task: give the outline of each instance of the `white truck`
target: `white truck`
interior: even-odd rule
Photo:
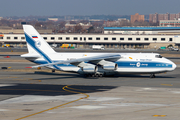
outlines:
[[[104,50],[104,46],[102,45],[93,45],[92,48],[94,50]]]

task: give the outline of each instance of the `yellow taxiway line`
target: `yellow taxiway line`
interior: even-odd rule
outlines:
[[[168,115],[153,115],[153,117],[166,117]]]
[[[160,85],[169,86],[173,86],[173,84],[162,84]]]
[[[88,94],[80,92],[72,91],[72,90],[74,89],[67,86],[64,86],[62,89],[68,92],[81,94],[86,96],[87,97],[82,97],[80,98],[66,103],[53,107],[39,112],[29,115],[16,119],[17,120],[22,120],[22,119],[30,117],[35,115],[40,114],[44,112],[59,108],[60,107],[64,106],[71,103],[84,99],[86,99],[90,96]],[[67,90],[68,88],[71,89],[73,89],[71,90]],[[77,89],[76,88],[76,90],[77,90]]]

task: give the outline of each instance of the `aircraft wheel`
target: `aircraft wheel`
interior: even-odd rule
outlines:
[[[92,77],[92,75],[90,74],[88,74],[88,77]]]
[[[87,76],[88,78],[88,74],[84,74],[85,79]]]
[[[95,74],[92,74],[92,77],[95,77]]]
[[[153,76],[154,79],[156,77],[154,73]]]
[[[150,77],[151,78],[155,78],[155,74],[151,74]]]
[[[100,74],[99,77],[103,77],[103,74]]]
[[[55,72],[54,68],[52,71],[53,72]]]
[[[99,77],[99,74],[95,74],[95,77]]]

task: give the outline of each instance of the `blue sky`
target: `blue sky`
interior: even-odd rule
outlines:
[[[173,13],[179,13],[180,11],[180,0],[0,0],[0,16],[4,17],[9,16],[21,16],[38,15],[42,16],[65,15],[131,15],[136,13],[145,14],[160,13],[168,13],[166,12]]]

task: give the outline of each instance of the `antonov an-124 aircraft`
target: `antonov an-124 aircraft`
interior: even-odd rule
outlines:
[[[75,72],[86,76],[99,77],[110,75],[121,74],[150,74],[150,78],[154,78],[156,73],[160,73],[169,72],[175,70],[176,66],[173,62],[163,57],[159,54],[155,53],[93,53],[87,53],[83,52],[79,53],[71,52],[73,53],[65,52],[56,53],[49,45],[40,35],[35,29],[33,26],[29,25],[23,25],[24,32],[27,43],[28,53],[26,54],[21,55],[21,57],[25,58],[28,60],[37,64],[39,65],[28,67],[26,68],[33,68],[46,67],[52,69],[52,73],[56,70],[71,72]]]

